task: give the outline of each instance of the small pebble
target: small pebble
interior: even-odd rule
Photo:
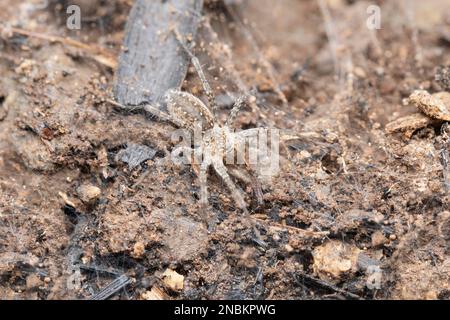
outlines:
[[[138,258],[142,257],[144,255],[145,251],[145,247],[143,243],[141,242],[136,242],[133,249],[133,257]]]
[[[99,198],[101,194],[101,192],[100,188],[90,184],[85,184],[78,187],[77,192],[80,199],[85,203],[89,203],[93,202]]]
[[[183,290],[184,284],[184,276],[179,274],[175,271],[170,269],[166,269],[162,276],[163,276],[163,282],[167,288],[171,289],[173,291],[178,292]]]

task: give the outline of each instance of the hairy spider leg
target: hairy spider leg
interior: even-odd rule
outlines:
[[[245,104],[247,96],[240,96],[234,103],[233,107],[227,119],[225,124],[230,127],[232,123],[235,119],[237,115],[241,109]]]
[[[207,171],[209,167],[210,163],[206,161],[203,161],[200,168],[199,180],[200,184],[200,204],[203,210],[204,209],[206,208],[208,204],[207,185]]]
[[[142,108],[144,108],[144,110],[161,119],[172,123],[181,128],[185,128],[188,126],[186,122],[173,116],[161,111],[157,108],[150,105],[146,105]]]
[[[238,205],[244,212],[246,214],[248,214],[248,212],[246,204],[241,194],[238,189],[232,181],[222,160],[218,160],[214,161],[213,166],[217,174],[220,176],[231,193],[233,198]]]
[[[215,115],[217,108],[215,101],[215,97],[210,85],[206,78],[200,63],[198,59],[191,51],[183,41],[182,38],[177,29],[174,29],[175,36],[178,41],[184,50],[189,56],[193,65],[196,70],[201,81],[210,106]]]

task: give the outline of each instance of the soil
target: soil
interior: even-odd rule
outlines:
[[[259,203],[255,186],[237,181],[261,236],[259,240],[222,182],[211,170],[208,181],[209,201],[208,224],[200,214],[198,177],[192,167],[171,162],[173,126],[137,110],[125,110],[111,102],[115,78],[113,57],[119,56],[127,16],[134,1],[78,1],[85,13],[81,30],[67,30],[63,2],[51,1],[48,7],[41,7],[42,1],[1,0],[0,82],[0,299],[88,299],[122,274],[132,280],[112,295],[111,299],[300,299],[450,299],[450,230],[448,154],[450,129],[445,122],[420,120],[406,136],[394,129],[386,131],[386,125],[397,119],[418,113],[416,106],[402,102],[418,89],[436,93],[449,90],[450,20],[447,0],[375,1],[305,1],[291,0],[214,1],[207,1],[204,12],[212,27],[200,24],[196,51],[220,103],[219,118],[224,120],[230,110],[229,96],[237,96],[243,88],[250,90],[257,100],[238,115],[235,128],[275,127],[299,132],[313,132],[317,135],[287,142],[281,149],[280,173],[261,182],[263,204]],[[381,30],[371,30],[366,27],[368,5],[375,3],[381,7]],[[199,80],[191,66],[182,89],[204,99]],[[11,27],[43,35],[74,39],[96,50],[16,32]],[[169,286],[164,274],[174,275]],[[138,148],[139,155],[129,154]]]

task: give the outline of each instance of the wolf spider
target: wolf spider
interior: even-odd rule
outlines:
[[[191,160],[191,164],[199,178],[200,186],[200,203],[203,214],[207,217],[206,210],[208,203],[207,178],[209,167],[213,167],[218,176],[222,179],[238,207],[248,216],[247,205],[240,191],[231,179],[230,174],[247,183],[252,183],[259,203],[262,203],[262,194],[260,185],[252,167],[244,157],[244,162],[250,172],[250,175],[235,168],[225,165],[224,160],[230,153],[234,154],[235,149],[245,144],[246,138],[262,133],[266,134],[270,128],[255,128],[234,132],[230,126],[245,103],[248,95],[237,98],[225,123],[221,124],[215,115],[217,108],[215,97],[207,80],[198,59],[185,44],[177,31],[173,30],[178,41],[190,59],[200,79],[209,104],[210,108],[198,98],[189,93],[174,89],[169,90],[165,95],[168,113],[162,111],[150,105],[145,105],[144,109],[148,112],[181,128],[187,129],[191,132],[201,129],[203,139],[197,148],[185,147],[183,153],[191,154],[199,151],[203,156],[199,170]],[[259,233],[253,221],[249,220],[258,239],[260,240]],[[297,136],[283,135],[280,140],[296,139]],[[249,152],[259,152],[249,146]],[[263,241],[258,243],[264,245]]]

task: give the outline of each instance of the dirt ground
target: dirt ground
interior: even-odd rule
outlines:
[[[281,0],[227,1],[241,20],[227,10],[221,1],[207,1],[203,14],[211,24],[202,23],[197,36],[197,53],[221,105],[220,118],[225,119],[230,107],[226,97],[247,88],[256,98],[256,105],[247,107],[238,117],[236,128],[274,127],[301,132],[313,132],[317,135],[287,142],[281,150],[280,172],[270,180],[261,181],[263,204],[258,203],[254,186],[237,181],[266,247],[260,244],[221,179],[209,172],[209,231],[199,212],[199,181],[189,165],[176,165],[170,159],[172,126],[138,110],[125,111],[111,103],[115,59],[120,53],[124,27],[133,0],[78,1],[84,13],[81,31],[66,29],[64,3],[42,6],[43,1],[0,0],[0,191],[0,299],[88,299],[120,275],[126,275],[130,282],[110,297],[114,299],[450,299],[450,223],[448,174],[449,128],[444,120],[427,123],[408,134],[385,131],[387,123],[417,112],[416,106],[404,102],[416,88],[434,92],[450,91],[450,18],[448,0],[409,1]],[[366,27],[367,9],[372,3],[381,6],[381,30],[371,30]],[[182,88],[204,99],[200,83],[192,67]],[[87,45],[83,47],[46,36],[69,37]],[[129,151],[140,147],[142,158],[132,160]]]

